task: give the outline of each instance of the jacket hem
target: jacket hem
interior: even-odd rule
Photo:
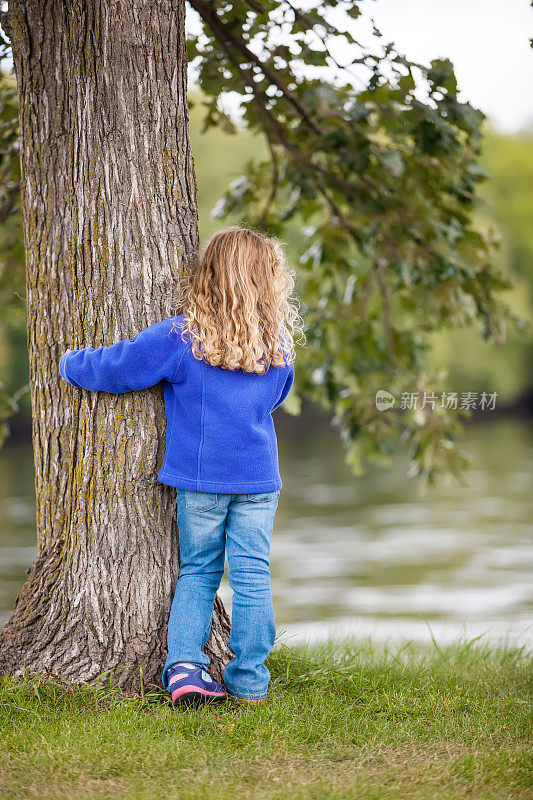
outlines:
[[[181,476],[177,476],[166,470],[162,471],[157,475],[157,480],[162,483],[177,488],[188,489],[194,491],[218,493],[224,494],[243,493],[253,493],[274,491],[282,488],[282,483],[281,478],[277,479],[269,480],[241,482],[214,482],[202,480],[195,480]]]

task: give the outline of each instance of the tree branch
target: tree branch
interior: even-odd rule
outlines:
[[[274,149],[273,144],[269,136],[266,135],[272,166],[272,186],[269,198],[268,198],[263,211],[259,219],[258,224],[259,228],[264,228],[269,211],[276,197],[279,184],[279,168],[277,156]]]
[[[255,64],[269,80],[272,84],[276,85],[301,116],[317,135],[323,136],[325,132],[312,116],[309,110],[277,76],[273,71],[262,62],[260,58],[245,45],[242,39],[220,21],[213,5],[202,0],[190,0],[191,5],[210,27],[212,31],[217,33],[220,41],[232,45],[245,56],[248,61]]]

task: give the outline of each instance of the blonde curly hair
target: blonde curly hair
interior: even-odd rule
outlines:
[[[295,358],[294,339],[305,340],[299,309],[299,302],[293,295],[295,271],[289,268],[280,242],[275,237],[268,237],[251,229],[234,226],[214,232],[209,239],[197,262],[189,266],[172,302],[173,309],[185,316],[181,331],[182,340],[187,333],[195,359],[230,370],[242,369],[246,372],[265,373],[270,366],[282,366]]]

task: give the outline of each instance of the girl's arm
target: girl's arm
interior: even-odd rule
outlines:
[[[284,402],[290,391],[292,387],[294,381],[295,373],[294,369],[294,365],[291,361],[288,374],[286,378],[285,383],[280,396],[274,405],[272,410],[274,410]]]
[[[97,391],[105,391],[117,394],[149,388],[164,379],[172,381],[178,370],[186,347],[177,331],[172,329],[175,320],[168,319],[156,323],[139,332],[131,339],[123,340],[109,346],[89,347],[67,351],[59,360],[59,370],[62,377],[74,387]]]

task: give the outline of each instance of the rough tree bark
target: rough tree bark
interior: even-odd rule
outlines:
[[[175,490],[155,480],[163,458],[165,419],[161,384],[147,391],[115,395],[72,388],[59,377],[58,361],[65,349],[114,343],[171,314],[171,294],[186,258],[198,248],[196,186],[189,138],[184,28],[185,0],[94,0],[42,3],[32,0],[10,0],[8,18],[20,99],[22,195],[27,263],[27,310],[39,555],[0,639],[0,670],[47,672],[84,683],[111,669],[114,682],[130,692],[138,690],[141,671],[144,682],[159,682],[166,649],[166,623],[178,571],[178,535],[175,513]],[[227,646],[230,621],[217,597],[211,638],[206,648],[217,678],[230,656]]]

